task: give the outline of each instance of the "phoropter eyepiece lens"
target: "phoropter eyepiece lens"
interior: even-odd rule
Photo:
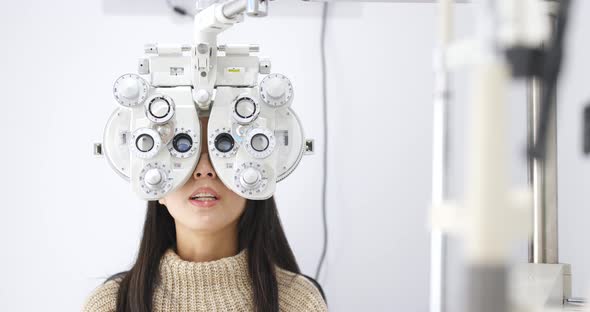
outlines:
[[[219,151],[223,153],[226,153],[232,150],[234,146],[234,140],[232,136],[230,134],[226,133],[220,133],[215,139],[215,148]]]
[[[256,110],[256,106],[254,102],[251,99],[247,98],[241,98],[236,104],[236,105],[235,109],[238,116],[242,118],[249,118],[253,116],[255,114]]]
[[[269,145],[269,140],[267,136],[263,134],[260,133],[253,136],[250,143],[251,143],[252,148],[258,152],[261,152],[267,149]]]
[[[164,118],[170,111],[170,103],[164,98],[155,98],[149,105],[149,111],[151,115],[157,118]]]
[[[154,140],[150,135],[146,134],[142,134],[137,138],[135,143],[138,150],[142,152],[148,152],[153,148],[154,144]]]
[[[173,139],[173,146],[175,150],[181,153],[184,153],[188,151],[192,148],[193,142],[192,138],[187,134],[185,133],[178,133]]]

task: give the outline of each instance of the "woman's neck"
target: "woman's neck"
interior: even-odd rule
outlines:
[[[177,242],[176,247],[178,256],[185,261],[201,262],[218,260],[222,258],[234,256],[239,252],[237,238],[237,224],[233,224],[217,232],[207,232],[191,230],[177,223],[176,226],[176,236]]]

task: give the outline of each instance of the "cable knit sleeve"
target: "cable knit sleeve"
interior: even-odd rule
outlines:
[[[277,267],[276,273],[279,289],[279,304],[281,312],[323,312],[328,311],[327,306],[319,291],[313,283],[303,276],[278,268]]]
[[[116,312],[116,302],[119,286],[119,281],[115,280],[111,280],[107,282],[102,284],[95,289],[87,298],[83,306],[82,312]]]

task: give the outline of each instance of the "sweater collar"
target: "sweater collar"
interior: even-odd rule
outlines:
[[[165,253],[162,258],[160,265],[160,269],[162,286],[169,290],[179,290],[178,287],[188,288],[187,290],[199,292],[214,287],[222,287],[244,285],[249,285],[249,279],[247,255],[247,250],[244,249],[234,256],[227,257],[212,261],[202,262],[192,262],[181,259],[175,251],[170,248]]]

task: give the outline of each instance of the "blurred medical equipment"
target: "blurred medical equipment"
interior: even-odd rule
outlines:
[[[271,72],[271,61],[252,55],[260,50],[257,45],[217,45],[217,35],[244,19],[244,12],[250,16],[265,16],[267,12],[267,1],[253,0],[235,0],[224,3],[207,2],[208,7],[203,9],[203,0],[197,3],[198,13],[195,17],[195,37],[192,45],[174,45],[150,44],[145,47],[145,57],[139,60],[137,74],[124,74],[115,81],[113,89],[114,96],[119,105],[109,119],[104,132],[103,143],[95,144],[95,154],[104,154],[112,168],[122,177],[130,181],[134,192],[145,200],[155,200],[183,185],[190,177],[199,161],[201,140],[206,140],[212,164],[222,182],[233,191],[248,199],[266,199],[273,195],[277,183],[288,176],[296,168],[305,152],[313,152],[313,140],[305,140],[301,123],[291,106],[294,96],[291,80],[281,74]],[[202,137],[199,116],[208,116],[208,138]],[[259,83],[259,74],[266,75]]]
[[[433,187],[439,193],[433,193],[433,220],[436,229],[461,235],[466,247],[468,270],[465,311],[577,311],[584,300],[571,298],[571,273],[569,265],[558,263],[557,240],[557,210],[555,88],[561,62],[563,40],[569,7],[569,0],[560,2],[531,0],[488,0],[479,2],[477,40],[450,43],[451,0],[440,0],[441,30],[437,63],[435,110],[435,173]],[[449,203],[441,204],[444,199],[444,170],[446,113],[448,98],[448,71],[466,65],[474,67],[474,85],[467,195],[463,208]],[[529,165],[530,191],[512,192],[508,184],[507,147],[504,131],[507,117],[505,109],[506,91],[511,76],[528,78],[529,100]],[[509,258],[511,242],[526,233],[532,233],[529,264],[510,267]],[[445,310],[441,288],[444,275],[439,272],[432,276],[440,278],[431,282],[434,290],[431,300],[431,312]],[[442,261],[443,243],[442,234],[433,231],[434,260]],[[442,270],[442,265],[433,261],[433,269]],[[556,29],[552,32],[548,31],[554,23]]]

